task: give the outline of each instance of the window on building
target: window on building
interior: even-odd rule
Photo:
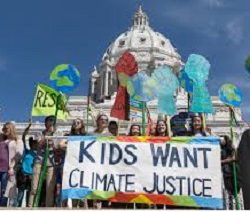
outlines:
[[[102,90],[101,94],[104,95],[105,91],[105,76],[104,74],[102,81]]]
[[[140,40],[141,43],[145,43],[146,39],[145,37],[141,37]]]
[[[125,40],[120,40],[119,43],[119,47],[123,47],[125,44]]]
[[[111,76],[111,72],[108,72],[108,84],[109,86],[113,83],[112,82],[111,80],[112,80]]]

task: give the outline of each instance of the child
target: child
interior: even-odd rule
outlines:
[[[17,201],[17,207],[21,207],[22,206],[22,202],[25,190],[27,190],[26,201],[26,207],[28,203],[28,199],[31,188],[31,181],[33,172],[33,168],[34,160],[36,156],[37,147],[38,143],[38,139],[37,138],[33,139],[33,137],[29,137],[29,148],[30,146],[29,150],[26,145],[25,138],[28,133],[31,126],[31,122],[28,127],[25,130],[23,134],[22,138],[24,145],[24,153],[23,158],[21,164],[21,166],[17,175],[17,186],[18,190]]]

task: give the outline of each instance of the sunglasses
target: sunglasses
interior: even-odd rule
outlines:
[[[101,121],[108,121],[108,119],[102,118],[98,119]]]

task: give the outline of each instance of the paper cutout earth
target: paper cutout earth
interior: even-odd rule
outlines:
[[[77,69],[77,68],[72,65],[68,64],[63,64],[56,66],[54,70],[51,72],[50,77],[50,83],[51,87],[52,87],[58,91],[60,91],[64,93],[67,93],[72,91],[79,85],[80,81],[80,73]]]
[[[243,97],[243,95],[239,88],[232,84],[228,83],[223,85],[222,85],[219,90],[219,97],[222,102],[228,105],[235,107],[239,107],[242,101]]]

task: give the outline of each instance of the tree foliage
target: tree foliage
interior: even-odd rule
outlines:
[[[250,72],[250,55],[246,58],[245,63],[245,69]]]

